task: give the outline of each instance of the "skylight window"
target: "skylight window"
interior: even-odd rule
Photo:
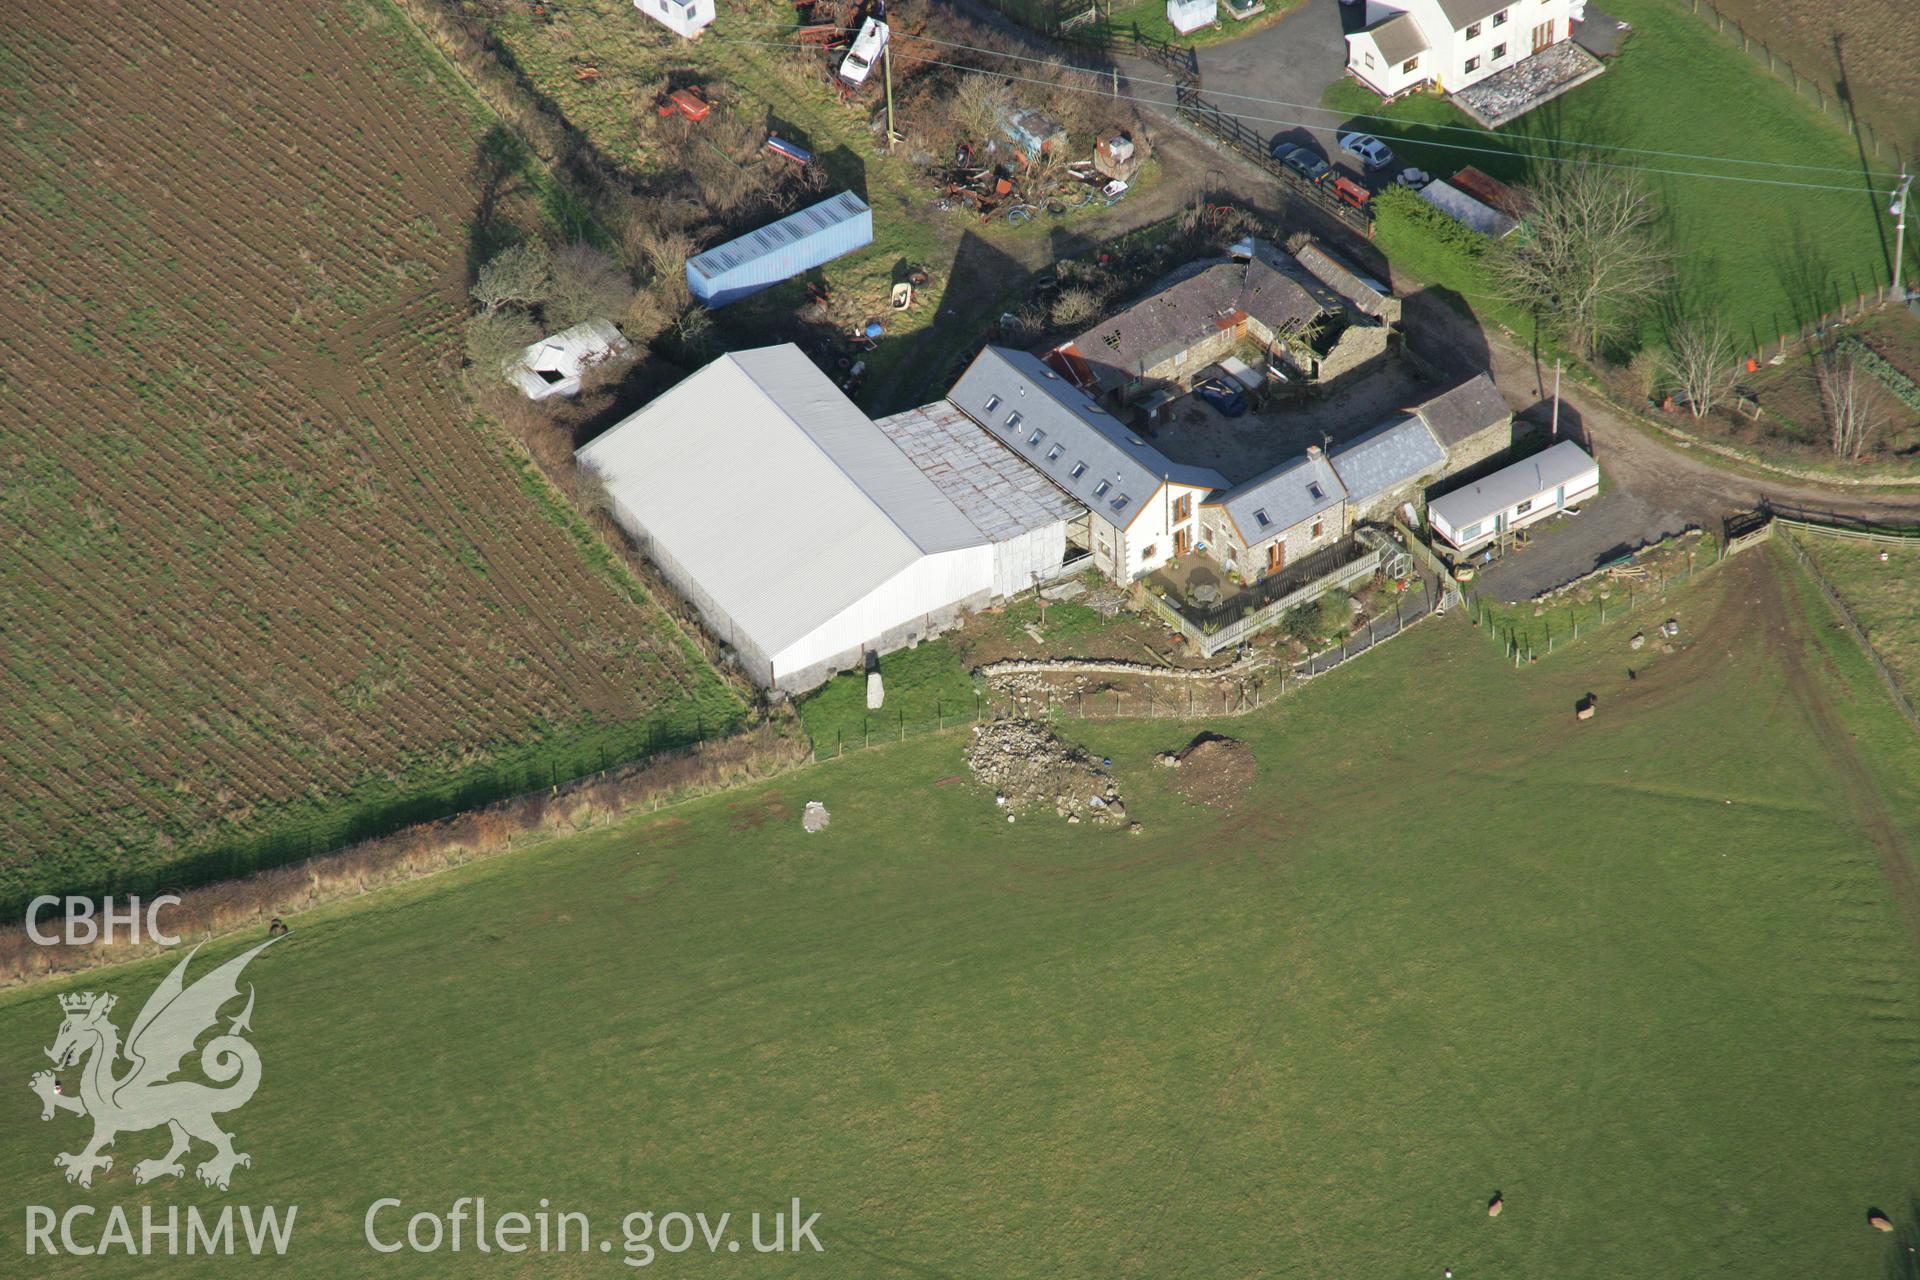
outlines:
[[[1037,447],[1046,434],[1041,430],[1036,430],[1028,439],[1027,444],[1031,447]]]
[[[1093,491],[1093,496],[1096,498],[1104,497],[1110,488],[1110,482],[1102,480],[1096,486]]]
[[[1263,508],[1255,511],[1254,514],[1258,526],[1262,528],[1270,527],[1271,521],[1268,512]]]
[[[1076,480],[1080,479],[1086,473],[1087,465],[1083,462],[1077,462],[1070,473],[1070,478]]]
[[[1018,430],[1024,420],[1022,414],[1016,411],[1010,414],[1007,418],[1005,424],[1009,430]]]
[[[1308,484],[1308,491],[1311,497],[1315,500],[1320,500],[1324,498],[1324,492],[1320,484],[1316,482],[1313,482]]]
[[[985,405],[985,412],[989,414],[993,413],[1001,403],[1001,398],[997,395],[990,396]]]
[[[1046,456],[1048,462],[1056,461],[1063,454],[1063,447],[1058,444],[1051,446]]]
[[[1111,503],[1112,509],[1116,512],[1123,511],[1130,502],[1130,498],[1127,494],[1122,494]]]

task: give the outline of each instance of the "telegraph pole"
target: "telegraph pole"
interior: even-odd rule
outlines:
[[[883,53],[883,69],[885,85],[887,151],[891,153],[897,139],[895,128],[891,72],[891,39]]]
[[[1888,211],[1897,217],[1896,246],[1893,269],[1893,283],[1897,301],[1905,304],[1907,297],[1902,274],[1905,224],[1908,200],[1913,179],[1907,172],[1903,163],[1900,186]]]
[[[1560,411],[1560,390],[1562,361],[1557,356],[1555,364],[1555,376],[1553,396],[1552,419],[1550,434],[1550,439],[1557,439],[1558,420]]]

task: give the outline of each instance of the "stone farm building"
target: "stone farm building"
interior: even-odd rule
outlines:
[[[1239,484],[1211,469],[1175,462],[1047,362],[1032,354],[988,346],[973,360],[944,399],[875,422],[859,410],[797,347],[786,345],[724,355],[578,451],[579,465],[602,481],[614,517],[750,677],[765,688],[801,693],[865,659],[935,636],[978,608],[1088,566],[1125,585],[1189,556],[1209,557],[1236,580],[1251,584],[1342,546],[1358,522],[1381,520],[1440,476],[1454,474],[1504,448],[1512,418],[1489,380],[1478,377],[1325,452],[1317,446]]]
[[[1316,246],[1299,258],[1262,241],[1250,241],[1236,259],[1188,264],[1136,303],[1047,353],[1050,365],[1113,409],[1188,389],[1193,378],[1246,343],[1260,348],[1267,362],[1295,379],[1330,386],[1374,367],[1388,355],[1400,303]]]
[[[754,680],[766,688],[800,692],[862,662],[865,651],[887,652],[937,634],[970,610],[1070,569],[1069,528],[1083,510],[1012,459],[981,448],[977,433],[956,431],[951,412],[937,405],[877,424],[860,411],[798,348],[788,345],[734,353],[718,359],[577,451],[579,463],[603,482],[615,518]]]

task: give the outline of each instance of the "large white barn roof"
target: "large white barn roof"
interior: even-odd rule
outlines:
[[[630,511],[765,654],[778,653],[881,586],[923,556],[986,544],[986,539],[951,500],[796,347],[785,345],[724,355],[581,449],[578,460],[601,476],[612,499]]]

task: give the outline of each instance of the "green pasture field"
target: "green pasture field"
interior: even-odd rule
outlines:
[[[307,914],[248,971],[265,1082],[253,1103],[223,1119],[253,1160],[224,1195],[187,1182],[134,1188],[128,1167],[163,1150],[159,1134],[125,1135],[91,1191],[64,1184],[51,1161],[83,1141],[77,1117],[42,1124],[26,1084],[60,1023],[55,992],[84,987],[118,993],[122,1028],[164,970],[159,960],[0,997],[0,1074],[15,1092],[0,1114],[0,1248],[22,1260],[24,1206],[299,1205],[293,1240],[276,1276],[622,1275],[620,1215],[638,1210],[768,1215],[799,1197],[824,1253],[656,1256],[665,1274],[855,1277],[1378,1276],[1893,1276],[1920,1194],[1920,912],[1910,898],[1920,831],[1920,748],[1811,589],[1765,548],[1698,579],[1688,644],[1627,678],[1610,646],[1587,646],[1518,673],[1456,617],[1424,626],[1261,712],[1217,724],[1071,722],[1062,729],[1107,756],[1142,834],[1034,820],[1011,824],[964,775],[963,734],[929,735]],[[382,1197],[381,1239],[465,1196],[486,1196],[490,1212],[575,1209],[613,1250],[544,1258],[371,1252],[361,1223]],[[1258,762],[1253,788],[1229,811],[1191,806],[1152,758],[1209,726],[1244,739]],[[32,1257],[16,1265],[35,1277],[259,1274],[253,1259]],[[803,835],[799,814],[814,799],[832,812],[824,833]],[[1870,1206],[1892,1213],[1903,1235],[1868,1230]],[[1572,703],[1592,691],[1601,714],[1579,723]],[[196,965],[238,952],[222,939]]]
[[[1877,543],[1822,536],[1811,531],[1795,531],[1795,536],[1846,603],[1910,699],[1920,698],[1920,539],[1909,543]]]
[[[1680,251],[1680,302],[1716,310],[1741,339],[1756,349],[1890,279],[1893,231],[1884,194],[1894,183],[1879,172],[1865,179],[1856,142],[1696,19],[1659,0],[1621,0],[1607,9],[1636,29],[1604,74],[1495,133],[1478,130],[1471,119],[1443,99],[1422,93],[1383,107],[1377,97],[1348,79],[1329,89],[1324,105],[1350,114],[1350,126],[1385,136],[1402,160],[1444,177],[1470,164],[1505,182],[1538,178],[1549,156],[1590,156],[1643,167],[1668,211],[1671,241]],[[1434,264],[1408,260],[1408,269],[1463,294],[1476,312],[1487,314],[1486,285],[1468,273],[1458,280]],[[1803,168],[1780,169],[1652,154],[1741,157]],[[1658,317],[1650,317],[1642,338],[1658,337]],[[1804,185],[1784,186],[1745,181],[1756,177]],[[1386,244],[1398,264],[1407,251]],[[1714,179],[1676,175],[1709,172]]]

